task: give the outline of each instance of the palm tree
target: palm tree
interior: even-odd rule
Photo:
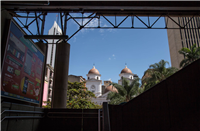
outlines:
[[[191,48],[191,50],[187,48],[183,48],[178,52],[183,55],[184,55],[184,59],[180,62],[180,68],[183,67],[185,67],[194,61],[200,58],[200,47],[196,47],[196,44],[194,44]]]
[[[109,104],[112,104],[117,105],[123,102],[127,102],[129,101],[138,95],[143,92],[143,88],[140,87],[139,78],[134,79],[130,85],[129,82],[126,78],[122,78],[122,85],[120,85],[116,83],[111,83],[112,86],[116,88],[118,92],[111,92],[108,94],[107,99],[111,99],[110,100]]]
[[[148,70],[145,71],[144,76],[146,75],[147,77],[142,80],[142,83],[145,88],[145,90],[149,89],[150,88],[156,84],[160,82],[176,72],[178,69],[174,67],[172,67],[166,68],[167,63],[169,66],[169,62],[162,60],[158,63],[157,63],[150,65]]]

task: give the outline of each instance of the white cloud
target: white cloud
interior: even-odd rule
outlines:
[[[73,42],[76,42],[76,36],[74,36],[74,38]]]
[[[94,19],[90,21],[86,26],[87,27],[97,27],[98,25],[98,19]],[[85,23],[89,21],[90,20],[88,20],[87,19]]]
[[[89,22],[85,27],[98,27],[98,20],[99,19],[95,18]],[[83,19],[83,20],[82,22],[82,19],[76,19],[77,22],[81,25],[82,25],[82,23],[84,24],[83,25],[87,23],[90,19]],[[104,31],[114,32],[117,30],[111,29],[113,28],[107,29],[102,29],[100,28],[99,31],[101,33],[105,32]],[[100,27],[102,27],[111,27],[106,24],[107,23],[102,23],[102,21],[100,21],[100,25],[104,25]],[[79,32],[86,32],[88,30],[95,30],[93,29],[88,29],[84,28]],[[79,28],[78,24],[75,22],[75,21],[71,20],[71,23],[75,24],[77,27],[78,30]],[[72,15],[75,17],[79,15],[77,14]],[[89,15],[85,15],[84,13],[84,17],[87,17]]]
[[[114,53],[110,58],[109,56],[109,60],[117,59],[116,58]]]
[[[98,19],[94,19],[90,21],[85,27],[97,27],[98,25]],[[84,28],[80,31],[83,33],[87,31],[88,30],[95,30],[93,29],[88,29]],[[83,25],[84,25],[91,19],[84,19],[83,21]],[[81,26],[82,24],[82,20],[78,20],[78,22]]]

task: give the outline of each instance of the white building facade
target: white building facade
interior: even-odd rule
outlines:
[[[52,66],[54,68],[55,59],[56,51],[56,44],[48,44],[47,59],[46,64],[48,64]],[[60,28],[56,22],[55,20],[54,23],[50,30],[48,31],[48,35],[62,35],[62,32]],[[50,39],[46,41],[48,41],[48,43],[55,43],[59,40],[57,39]]]
[[[122,78],[125,78],[130,81],[128,82],[131,83],[134,79],[135,76],[129,68],[128,69],[126,65],[124,69],[123,69],[119,75],[120,76],[120,80],[118,80],[118,84],[121,85],[122,85]]]
[[[87,75],[86,86],[88,89],[90,91],[94,93],[96,97],[98,97],[102,95],[102,81],[100,79],[101,76],[98,70],[94,68],[96,67],[94,65],[93,68],[89,71]]]

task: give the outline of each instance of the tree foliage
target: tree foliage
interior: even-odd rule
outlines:
[[[89,92],[85,86],[84,88],[84,82],[69,82],[68,80],[67,100],[66,108],[67,107],[69,109],[99,109],[103,107],[99,105],[96,105],[93,101],[92,103],[91,98],[96,98],[94,93],[90,91]],[[48,104],[47,105],[42,107],[47,108],[51,108],[51,102],[44,102]]]
[[[167,63],[169,66],[169,62],[162,60],[158,63],[157,63],[150,65],[148,70],[146,70],[144,74],[147,76],[147,77],[142,80],[143,88],[144,86],[145,90],[146,90],[150,88],[163,80],[175,73],[178,69],[174,67],[170,67],[166,68]]]
[[[49,108],[50,110],[51,106],[51,102],[49,101],[44,101],[42,102],[47,104],[44,106],[44,105],[41,107],[45,108]]]
[[[122,78],[122,85],[120,85],[116,83],[111,83],[111,85],[112,85],[119,91],[117,92],[110,92],[106,98],[110,100],[109,104],[112,104],[117,105],[123,102],[127,102],[129,101],[143,92],[143,88],[140,87],[139,78],[133,79],[135,80],[130,83],[132,84],[129,84],[129,82],[126,78]]]
[[[91,98],[96,98],[94,93],[90,91],[89,92],[85,86],[84,88],[84,83],[82,82],[68,82],[67,100],[67,108],[72,109],[97,109],[101,108],[101,106],[94,104],[96,103],[91,102]]]
[[[200,58],[200,47],[196,47],[196,44],[195,44],[190,48],[192,49],[185,48],[185,47],[180,50],[179,53],[183,55],[184,55],[184,59],[180,62],[180,68],[185,67],[194,61]]]

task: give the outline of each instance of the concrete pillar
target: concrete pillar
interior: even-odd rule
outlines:
[[[44,59],[44,63],[43,68],[44,69],[43,72],[43,76],[41,82],[41,86],[42,84],[41,89],[42,87],[40,94],[40,107],[42,107],[43,99],[43,95],[44,83],[46,71],[46,66],[47,52],[48,47],[47,44],[46,44],[41,41],[35,43],[44,54],[45,55]]]
[[[54,73],[53,90],[52,107],[53,108],[66,108],[66,104],[68,83],[68,76],[69,62],[70,48],[70,44],[64,41],[58,44],[57,43],[56,50],[55,64]]]

